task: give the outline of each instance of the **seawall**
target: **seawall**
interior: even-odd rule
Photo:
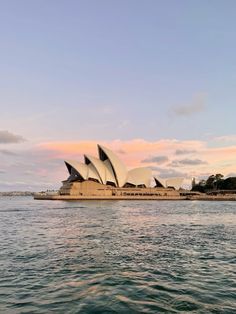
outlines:
[[[207,195],[191,196],[91,196],[81,196],[69,195],[49,194],[41,193],[38,193],[34,194],[34,199],[39,200],[62,200],[66,201],[73,200],[160,200],[158,201],[164,200],[168,200],[181,201],[185,200],[198,201],[236,201],[236,195],[212,196]]]

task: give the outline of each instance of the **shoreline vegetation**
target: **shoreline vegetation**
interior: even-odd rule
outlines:
[[[232,193],[232,192],[236,193],[236,177],[232,176],[224,179],[224,176],[221,174],[217,174],[213,175],[210,175],[207,180],[201,180],[197,183],[196,183],[194,178],[192,182],[192,187],[191,191],[199,192],[202,193],[211,194],[215,192],[227,191]]]

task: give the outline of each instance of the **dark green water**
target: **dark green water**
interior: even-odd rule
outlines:
[[[11,198],[5,197],[0,199],[0,313],[180,313],[236,313],[236,202],[138,201],[90,201],[77,202],[35,201],[29,197],[19,197]]]

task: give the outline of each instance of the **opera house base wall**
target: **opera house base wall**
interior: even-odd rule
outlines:
[[[93,196],[98,197],[102,196],[109,197],[117,196],[121,197],[128,196],[139,196],[137,197],[144,196],[179,196],[179,192],[173,189],[169,188],[138,188],[134,187],[124,188],[113,187],[108,185],[104,185],[93,181],[73,182],[69,182],[65,181],[59,191],[59,195],[82,196],[89,196],[89,197]]]
[[[58,193],[53,194],[45,193],[36,193],[34,196],[35,199],[62,200],[127,200],[153,200],[158,199],[173,200],[186,199],[186,197],[180,195],[179,191],[169,188],[138,188],[134,187],[124,188],[113,187],[108,185],[104,185],[93,181],[73,182],[64,181],[63,184]]]

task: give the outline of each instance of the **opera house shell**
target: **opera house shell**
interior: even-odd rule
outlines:
[[[98,150],[99,158],[88,155],[84,155],[84,163],[79,162],[72,160],[66,160],[65,163],[68,170],[70,177],[66,180],[69,182],[80,181],[80,182],[88,180],[89,181],[93,181],[104,185],[108,185],[121,188],[124,187],[150,187],[150,185],[152,174],[150,169],[145,167],[135,168],[128,171],[124,163],[120,160],[116,154],[107,148],[106,148],[98,144]]]

